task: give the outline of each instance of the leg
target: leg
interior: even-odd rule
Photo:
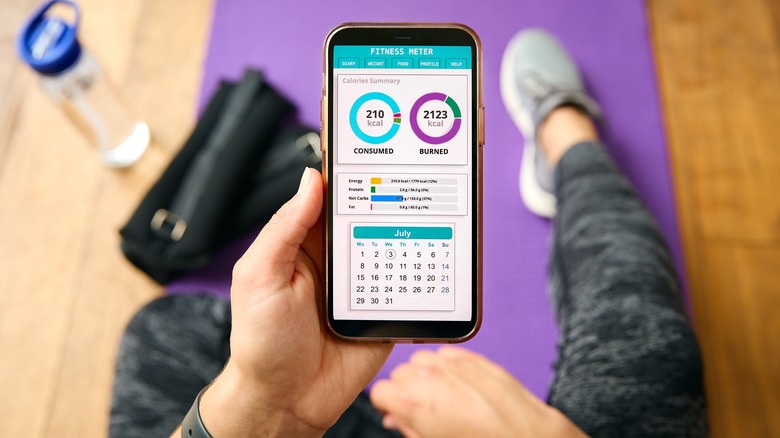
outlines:
[[[212,381],[223,367],[229,355],[229,339],[231,322],[229,303],[222,299],[205,295],[181,295],[162,297],[145,306],[131,321],[121,341],[114,384],[110,424],[110,437],[135,437],[168,436],[179,424],[190,407],[198,392]]]
[[[543,216],[555,217],[555,231],[551,265],[552,298],[561,334],[555,377],[548,400],[587,433],[601,436],[706,435],[707,430],[702,381],[702,367],[698,346],[683,311],[676,275],[660,232],[625,178],[618,172],[599,140],[591,118],[601,115],[598,106],[586,93],[576,64],[554,37],[539,28],[521,32],[509,42],[502,61],[501,91],[507,110],[525,138],[520,184],[522,198],[531,211]]]
[[[670,257],[660,232],[627,181],[618,171],[600,143],[584,141],[564,152],[556,168],[557,211],[551,267],[552,297],[561,334],[555,380],[552,384],[549,401],[589,434],[617,436],[657,435],[662,436],[703,436],[707,434],[706,411],[703,392],[701,359],[697,343],[683,310],[679,286]]]
[[[164,296],[148,304],[131,321],[121,342],[114,385],[110,424],[110,437],[135,437],[168,436],[182,420],[199,391],[211,382],[223,367],[229,356],[229,341],[231,321],[229,303],[222,299],[205,295]],[[385,437],[401,437],[398,432],[386,430],[381,424],[382,416],[371,404],[366,394],[362,393],[324,436]]]

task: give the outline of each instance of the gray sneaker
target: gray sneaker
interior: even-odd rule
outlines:
[[[520,193],[525,204],[533,213],[545,217],[554,217],[556,209],[556,200],[554,192],[554,172],[537,145],[537,128],[555,108],[565,105],[576,106],[594,119],[600,117],[600,109],[596,102],[586,94],[577,66],[555,37],[540,29],[529,29],[516,34],[508,44],[502,59],[500,84],[502,99],[512,119],[524,137],[524,149],[520,172]]]

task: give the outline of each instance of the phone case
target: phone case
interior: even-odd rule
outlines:
[[[322,89],[320,112],[321,126],[322,174],[325,187],[325,197],[323,205],[323,234],[325,241],[323,247],[324,270],[323,275],[324,288],[322,317],[329,331],[341,339],[354,342],[431,343],[462,343],[474,337],[479,330],[482,322],[483,272],[483,232],[482,227],[483,207],[481,202],[483,193],[482,175],[483,169],[483,148],[485,141],[485,113],[483,103],[482,44],[476,32],[468,26],[457,23],[345,23],[333,29],[326,38],[323,45]],[[329,182],[328,168],[329,152],[328,119],[328,101],[330,94],[328,72],[330,68],[328,57],[328,50],[332,37],[340,31],[352,28],[423,28],[427,29],[448,28],[460,29],[469,34],[475,41],[477,65],[475,70],[477,86],[477,165],[478,181],[477,232],[476,242],[477,250],[477,298],[476,307],[477,311],[476,322],[470,333],[456,338],[446,338],[374,337],[367,338],[343,336],[330,325],[328,302],[329,269],[328,250],[330,243],[328,239],[329,220],[328,207],[330,202],[328,186]]]

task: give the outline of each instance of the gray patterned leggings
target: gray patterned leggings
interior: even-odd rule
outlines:
[[[702,367],[698,346],[682,308],[679,287],[667,249],[657,227],[623,176],[619,173],[601,144],[583,143],[572,148],[561,159],[555,176],[558,204],[551,264],[551,278],[554,309],[561,333],[555,376],[548,401],[591,435],[625,437],[652,436],[706,436],[707,426],[702,381]],[[199,391],[214,378],[227,359],[230,324],[229,304],[221,299],[204,295],[166,296],[147,305],[131,321],[120,345],[111,411],[110,432],[111,437],[167,436],[179,423]],[[399,436],[381,428],[381,417],[372,407],[363,393],[326,435],[352,437]]]
[[[555,376],[548,401],[592,436],[707,436],[706,410],[703,391],[702,366],[698,345],[683,310],[679,284],[669,254],[659,230],[628,182],[618,171],[601,144],[581,143],[570,149],[562,158],[556,170],[557,215],[550,268],[553,304],[561,335]]]

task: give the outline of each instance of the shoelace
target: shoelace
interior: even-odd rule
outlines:
[[[551,108],[543,108],[546,100],[563,101],[567,101],[580,107],[592,117],[597,118],[601,118],[601,111],[599,105],[585,92],[578,90],[555,86],[546,80],[538,73],[534,71],[530,71],[519,78],[518,82],[521,92],[532,99],[536,110],[548,110]],[[540,116],[536,113],[536,117]]]
[[[531,71],[519,78],[519,84],[521,91],[534,99],[537,103],[550,94],[555,91],[557,91],[551,84],[543,79],[539,74],[534,71]]]

